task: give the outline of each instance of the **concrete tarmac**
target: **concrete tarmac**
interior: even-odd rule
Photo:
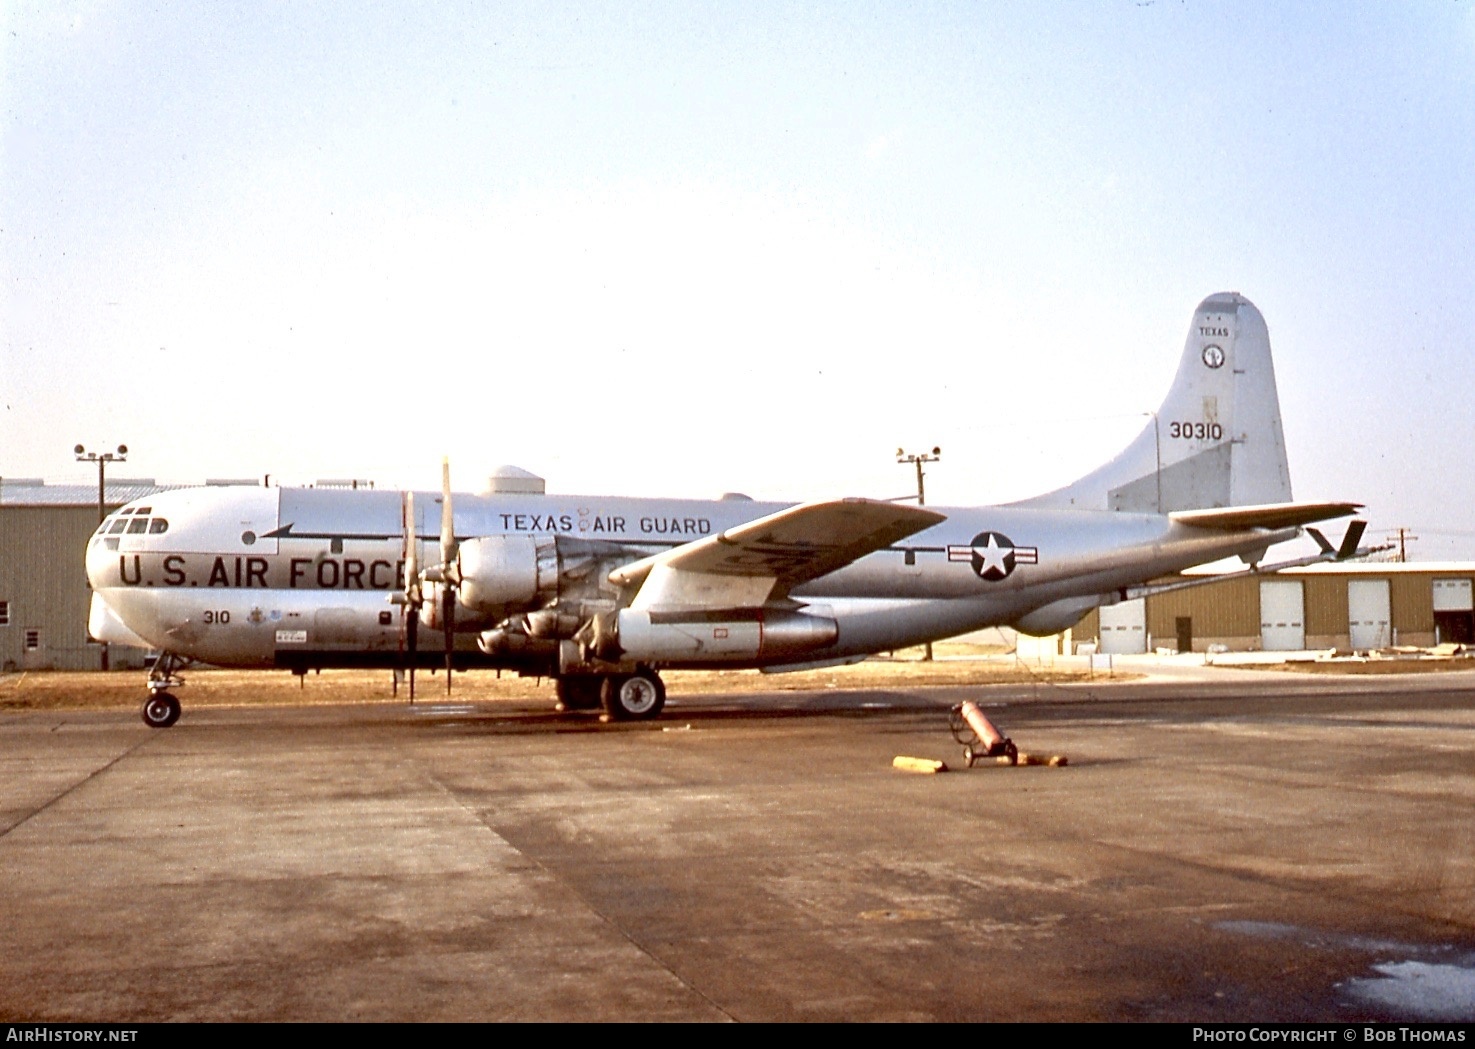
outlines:
[[[684,697],[675,691],[660,722],[609,726],[523,702],[190,710],[172,730],[149,730],[133,712],[33,712],[0,715],[0,1020],[1067,1020],[1475,1020],[1475,673],[1342,679],[1210,669],[1174,679],[1118,684]],[[946,712],[970,696],[1027,752],[1069,755],[1066,768],[963,767]],[[929,777],[892,769],[894,755],[944,758],[955,770]]]

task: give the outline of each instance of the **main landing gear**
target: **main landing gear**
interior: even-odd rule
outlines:
[[[143,703],[141,713],[143,721],[152,728],[169,728],[180,718],[181,708],[179,700],[167,690],[172,687],[182,687],[183,679],[175,671],[184,665],[185,661],[172,653],[164,652],[157,658],[148,676],[149,697]]]
[[[666,697],[664,684],[654,670],[642,667],[629,674],[601,675],[566,675],[557,680],[557,708],[561,711],[594,710],[602,707],[606,717],[613,721],[653,719],[661,713]]]

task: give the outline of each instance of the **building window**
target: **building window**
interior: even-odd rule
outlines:
[[[8,601],[0,600],[0,626],[8,626],[10,621],[10,617]]]
[[[33,651],[40,648],[41,640],[41,633],[39,629],[32,628],[25,631],[24,640],[24,648],[28,651]]]

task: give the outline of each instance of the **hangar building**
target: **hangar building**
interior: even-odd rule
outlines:
[[[1398,646],[1427,647],[1445,643],[1475,644],[1475,604],[1471,604],[1475,565],[1467,562],[1321,564],[1259,576],[1244,576],[1103,607],[1088,614],[1072,631],[1073,643],[1096,643],[1099,651],[1118,655],[1166,648],[1181,652],[1205,652],[1215,645],[1231,651],[1368,650]]]
[[[142,667],[147,654],[141,650],[114,645],[104,646],[87,638],[87,622],[91,595],[84,567],[84,546],[99,522],[97,485],[82,484],[46,484],[38,479],[0,478],[0,668],[6,671],[36,669],[100,670],[106,661],[111,668]],[[104,499],[106,513],[129,501],[162,490],[151,479],[108,479]]]

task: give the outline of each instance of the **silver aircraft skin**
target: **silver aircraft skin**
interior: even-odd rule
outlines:
[[[860,498],[794,505],[732,497],[711,501],[529,494],[436,493],[319,488],[205,487],[159,493],[119,508],[89,541],[85,564],[94,594],[89,630],[98,640],[146,645],[164,653],[151,676],[144,720],[162,728],[178,718],[174,670],[185,662],[247,667],[497,667],[556,679],[563,708],[603,707],[612,718],[653,718],[665,702],[661,668],[786,668],[834,664],[1000,624],[1042,636],[1068,628],[1094,607],[1143,593],[1152,581],[1233,555],[1257,566],[1271,545],[1297,536],[1307,524],[1355,512],[1353,503],[1293,503],[1268,334],[1260,311],[1235,292],[1205,299],[1194,313],[1175,383],[1149,425],[1119,457],[1070,486],[1019,503],[983,508],[920,507]],[[1317,534],[1325,559],[1353,555],[1354,537],[1336,552]]]

